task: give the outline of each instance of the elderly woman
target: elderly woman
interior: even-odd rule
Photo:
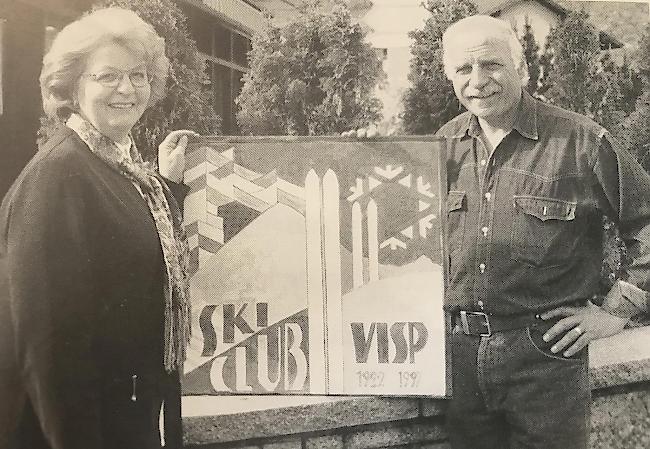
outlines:
[[[191,131],[173,131],[159,147],[159,174],[142,161],[129,133],[147,108],[163,97],[168,66],[163,39],[133,12],[115,7],[96,11],[65,27],[57,36],[45,58],[40,79],[44,110],[62,124],[30,162],[5,197],[0,214],[2,248],[8,267],[11,322],[0,322],[0,327],[12,329],[10,352],[15,366],[11,395],[1,391],[0,409],[0,440],[13,447],[36,449],[159,449],[163,438],[167,447],[181,447],[179,376],[189,335],[188,315],[187,248],[181,225],[179,204],[185,190],[181,184],[185,147]],[[8,385],[10,376],[5,370],[1,384]]]

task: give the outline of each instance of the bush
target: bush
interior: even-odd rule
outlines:
[[[625,62],[621,67],[614,63],[607,52],[601,52],[598,32],[588,21],[588,14],[584,11],[570,12],[548,35],[543,68],[544,76],[539,92],[547,101],[565,108],[588,116],[610,130],[618,126],[623,119],[633,111],[636,100],[642,92],[640,80],[637,73]]]
[[[337,2],[327,12],[317,3],[302,4],[298,17],[283,27],[276,26],[268,19],[265,31],[254,37],[249,57],[250,71],[244,75],[242,92],[237,100],[240,110],[237,115],[238,122],[244,134],[291,135],[312,135],[338,133],[353,128],[361,127],[380,119],[381,102],[374,96],[374,90],[385,77],[378,54],[364,40],[366,33],[358,24],[353,23],[349,12],[343,3]]]
[[[402,117],[404,131],[409,134],[433,134],[445,123],[460,113],[463,109],[455,96],[451,83],[444,74],[442,59],[442,35],[448,26],[463,18],[476,13],[476,6],[469,0],[427,0],[424,6],[432,13],[422,30],[412,31],[409,35],[414,41],[411,47],[412,57],[408,77],[412,87],[408,88],[403,97],[404,111]]]
[[[523,47],[523,53],[528,69],[529,80],[526,89],[530,94],[535,94],[539,86],[539,82],[541,74],[541,65],[542,57],[540,54],[540,49],[536,41],[533,30],[528,17],[525,17],[524,31],[520,39]]]
[[[643,85],[643,93],[637,100],[635,110],[622,120],[619,126],[613,129],[613,133],[617,138],[637,159],[642,164],[646,170],[650,172],[650,63],[648,60],[648,54],[650,54],[650,25],[648,25],[640,42],[637,59],[639,72]]]

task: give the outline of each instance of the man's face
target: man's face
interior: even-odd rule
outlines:
[[[519,104],[521,96],[523,74],[512,59],[511,51],[507,43],[500,40],[491,39],[481,36],[481,32],[463,34],[451,37],[445,46],[447,72],[453,84],[455,93],[460,102],[471,112],[494,126],[498,126],[503,122],[508,123],[508,117],[512,118]]]

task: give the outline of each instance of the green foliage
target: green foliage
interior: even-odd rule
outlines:
[[[461,107],[455,96],[452,88],[444,73],[442,59],[442,34],[450,24],[477,12],[475,5],[469,0],[426,0],[424,5],[431,13],[423,29],[414,31],[408,35],[414,40],[411,49],[412,56],[408,78],[411,82],[411,87],[407,89],[403,97],[404,112],[402,117],[404,132],[411,134],[427,134],[436,132],[441,126],[460,112]]]
[[[570,110],[583,114],[595,120],[610,130],[618,126],[625,116],[634,110],[635,102],[642,92],[640,80],[635,71],[626,62],[622,66],[616,65],[607,52],[601,52],[598,32],[588,21],[588,14],[583,10],[578,12],[570,12],[549,34],[545,53],[542,57],[544,75],[538,92],[548,101]]]
[[[600,282],[602,291],[606,292],[612,287],[616,280],[624,276],[624,267],[628,261],[627,257],[627,249],[619,230],[615,223],[607,216],[602,216],[603,242],[603,263],[601,267],[601,275]]]
[[[116,6],[133,10],[144,20],[152,25],[165,40],[167,57],[170,61],[170,71],[167,82],[167,94],[165,98],[147,110],[131,132],[135,142],[145,159],[154,160],[157,154],[157,146],[168,133],[175,129],[189,128],[203,134],[220,134],[221,118],[215,113],[211,103],[212,95],[210,88],[206,87],[205,64],[197,49],[196,44],[189,34],[184,15],[172,0],[103,0],[96,3],[93,9]],[[39,141],[45,140],[51,133],[57,124],[50,119],[42,117],[39,133]]]
[[[613,129],[614,134],[621,143],[639,160],[646,170],[650,172],[650,62],[647,57],[650,53],[650,25],[647,25],[645,32],[639,44],[638,57],[638,67],[643,86],[643,93],[637,100],[635,110],[622,120],[619,126]]]
[[[617,65],[611,58],[607,52],[601,58],[600,64],[602,69],[601,77],[602,88],[601,86],[602,98],[597,104],[598,108],[594,114],[597,120],[610,130],[616,129],[626,117],[630,115],[636,108],[636,101],[641,95],[643,91],[643,84],[639,75],[635,70],[631,68],[626,57],[621,66]]]
[[[526,87],[529,93],[533,94],[537,91],[541,73],[541,66],[540,61],[541,57],[539,53],[540,49],[537,43],[528,17],[525,18],[523,35],[520,39],[522,44],[524,57],[527,64],[529,76],[528,84]]]
[[[552,60],[546,62],[552,64],[544,69],[548,75],[545,86],[543,86],[545,98],[554,103],[578,113],[588,114],[595,99],[593,94],[597,91],[599,82],[592,82],[597,76],[600,47],[598,34],[592,25],[587,21],[588,17],[586,12],[582,11],[574,13],[569,13],[563,21],[549,33],[547,40],[547,47],[552,55]],[[588,78],[591,82],[586,82]]]
[[[380,118],[381,103],[374,95],[374,90],[385,78],[377,53],[364,40],[366,33],[358,24],[352,22],[349,11],[343,3],[335,2],[334,6],[326,10],[317,3],[311,2],[303,5],[295,19],[283,27],[278,27],[268,20],[265,30],[254,37],[249,57],[250,70],[244,75],[242,92],[237,100],[240,109],[237,115],[238,122],[244,134],[267,135],[313,135],[339,133],[348,129],[366,126]]]
[[[212,92],[206,82],[205,63],[188,31],[185,16],[172,0],[103,0],[97,3],[96,7],[117,6],[133,10],[144,20],[152,25],[161,36],[165,38],[166,53],[170,61],[170,71],[167,84],[167,96],[156,105],[148,109],[133,130],[134,140],[145,157],[155,158],[157,146],[168,133],[174,129],[189,128],[203,134],[220,134],[221,119],[215,112],[212,105]]]

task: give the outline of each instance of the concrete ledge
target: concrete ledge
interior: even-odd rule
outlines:
[[[650,380],[650,326],[646,326],[627,330],[615,336],[595,341],[590,345],[590,375],[593,389],[631,384]]]
[[[419,416],[418,399],[371,397],[357,397],[304,405],[303,398],[290,398],[296,402],[292,406],[238,413],[207,416],[184,417],[185,440],[187,444],[205,444],[281,436],[297,433],[314,432],[339,428],[415,418]],[[220,398],[211,398],[218,402]],[[287,400],[286,396],[281,399]]]
[[[447,437],[441,423],[429,422],[415,422],[413,423],[397,426],[386,426],[379,429],[365,430],[353,433],[346,438],[346,449],[378,449],[396,446],[402,447],[408,445],[423,442],[421,441],[442,440]]]
[[[198,446],[222,443],[230,443],[300,434],[313,434],[318,438],[340,440],[333,436],[337,429],[347,428],[346,447],[375,447],[366,445],[372,440],[384,441],[417,441],[420,437],[435,440],[444,437],[441,425],[446,405],[444,399],[425,398],[349,397],[236,397],[184,398],[183,407],[186,444]],[[594,390],[592,446],[606,448],[650,447],[650,326],[627,330],[616,336],[594,342],[590,348],[591,383]],[[375,428],[379,423],[394,423],[383,430]],[[627,442],[627,446],[618,444],[619,440]],[[424,424],[433,417],[434,423]]]

